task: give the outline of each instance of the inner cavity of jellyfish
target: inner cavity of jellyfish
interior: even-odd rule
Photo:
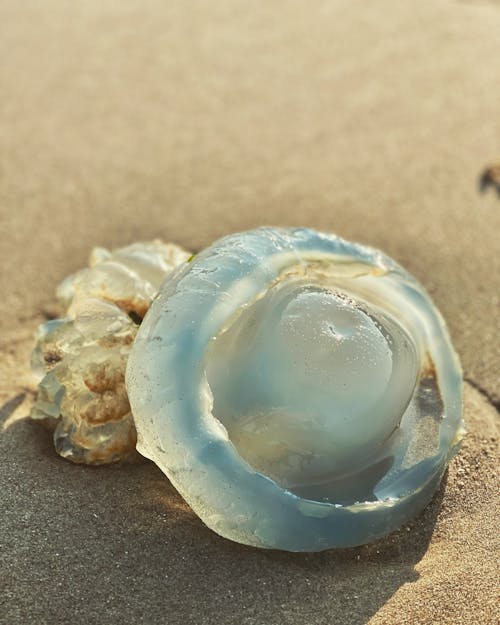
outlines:
[[[301,497],[344,504],[375,499],[373,492],[375,486],[392,466],[391,443],[413,394],[419,375],[419,353],[408,332],[391,316],[365,303],[355,303],[346,292],[319,284],[305,278],[290,279],[273,285],[262,297],[241,311],[223,332],[213,339],[206,356],[207,379],[213,396],[213,414],[226,428],[230,439],[240,455],[253,468]]]

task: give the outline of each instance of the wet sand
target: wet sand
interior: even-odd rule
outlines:
[[[239,2],[92,1],[76,5],[57,0],[21,4],[8,0],[0,4],[0,216],[2,263],[0,274],[0,624],[99,623],[284,625],[441,624],[497,624],[498,550],[498,407],[500,403],[500,201],[494,192],[479,193],[478,182],[484,167],[500,159],[500,3],[424,1],[410,7],[396,2],[276,2],[253,6]],[[361,548],[304,555],[261,551],[232,544],[206,529],[152,464],[94,469],[73,466],[54,455],[48,433],[26,419],[35,385],[28,366],[34,328],[57,311],[53,289],[66,274],[83,266],[93,245],[115,246],[156,237],[173,240],[195,251],[222,234],[264,224],[309,225],[381,248],[409,269],[425,285],[444,314],[465,370],[465,416],[470,433],[435,499],[418,519],[383,541]]]

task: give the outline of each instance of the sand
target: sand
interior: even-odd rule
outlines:
[[[342,624],[491,624],[498,622],[498,448],[496,443],[500,397],[500,201],[493,192],[479,194],[477,184],[484,167],[500,158],[500,2],[425,0],[418,3],[339,1],[305,3],[281,0],[273,3],[111,0],[74,3],[56,0],[22,3],[5,0],[0,3],[0,215],[2,266],[0,273],[0,623],[7,625],[68,623],[293,625]],[[260,551],[232,544],[205,529],[153,464],[95,469],[76,467],[55,456],[48,433],[26,419],[34,387],[28,364],[34,328],[57,311],[53,288],[68,273],[84,265],[92,245],[114,246],[159,236],[197,250],[221,234],[264,224],[311,225],[384,249],[420,279],[443,312],[465,369],[465,416],[470,433],[434,501],[418,519],[381,542],[363,548],[304,555]]]

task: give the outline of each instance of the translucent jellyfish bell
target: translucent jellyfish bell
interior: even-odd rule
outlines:
[[[254,546],[302,551],[361,544],[388,533],[420,511],[430,499],[462,436],[460,367],[441,316],[421,286],[396,263],[378,251],[311,230],[266,228],[225,237],[205,250],[164,282],[138,332],[127,367],[126,382],[138,435],[138,450],[158,464],[203,521],[218,533],[233,540]]]

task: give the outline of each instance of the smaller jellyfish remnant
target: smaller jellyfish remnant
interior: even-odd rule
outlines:
[[[54,428],[54,442],[57,453],[75,463],[102,464],[135,459],[136,432],[125,387],[125,367],[138,327],[165,277],[177,266],[184,263],[191,255],[177,245],[156,240],[151,242],[137,243],[111,252],[103,248],[95,248],[91,254],[88,267],[66,278],[57,289],[57,297],[67,308],[66,317],[49,321],[38,328],[32,362],[33,371],[39,380],[38,396],[31,412],[31,418],[43,420]]]

